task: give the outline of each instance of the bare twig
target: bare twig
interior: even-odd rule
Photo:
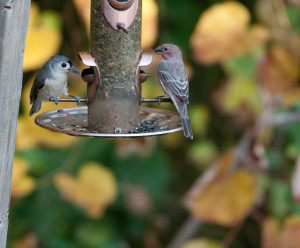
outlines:
[[[244,223],[244,220],[242,221],[238,224],[229,230],[229,231],[224,238],[220,246],[220,248],[226,248],[230,247],[230,246],[237,235],[241,229]]]
[[[271,126],[277,126],[286,125],[291,123],[296,122],[300,120],[300,111],[291,111],[289,112],[274,114],[273,116],[273,120],[270,120],[270,122],[266,124],[268,124]]]
[[[185,222],[175,237],[175,238],[170,244],[167,248],[181,248],[185,242],[189,239],[193,237],[197,230],[202,226],[202,222],[199,220],[194,219],[196,218],[190,217],[185,221]]]
[[[263,224],[265,219],[266,218],[264,214],[257,209],[255,209],[251,212],[250,216],[261,228]]]
[[[279,27],[283,28],[284,29],[290,29],[291,27],[291,25],[285,10],[285,5],[283,0],[271,0],[272,6],[273,6],[274,14],[276,15]]]

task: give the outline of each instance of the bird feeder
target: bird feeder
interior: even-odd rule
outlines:
[[[91,20],[90,43],[90,52],[80,52],[79,56],[85,66],[89,66],[80,73],[82,78],[87,84],[87,99],[81,99],[81,102],[86,102],[87,106],[58,109],[38,115],[35,120],[36,124],[49,130],[77,136],[90,136],[107,138],[126,137],[136,137],[160,135],[182,130],[181,121],[178,114],[170,111],[155,108],[141,107],[144,102],[170,102],[170,98],[162,98],[146,99],[142,98],[142,92],[143,72],[142,67],[147,66],[152,62],[152,54],[141,54],[141,22],[142,0],[91,0]],[[60,102],[75,102],[75,99],[59,98]]]

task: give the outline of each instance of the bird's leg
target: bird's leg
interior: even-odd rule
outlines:
[[[53,96],[53,99],[56,105],[58,105],[59,99],[57,96]]]
[[[161,96],[156,97],[157,100],[158,98],[158,104],[159,106],[161,102],[161,98],[165,97],[165,95]]]
[[[77,105],[78,106],[79,106],[81,99],[79,96],[74,96],[69,94],[66,96],[70,97],[75,98]]]

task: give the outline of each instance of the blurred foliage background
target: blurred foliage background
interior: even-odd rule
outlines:
[[[77,57],[77,52],[89,50],[89,1],[47,1],[32,1],[24,61],[24,78],[13,174],[11,208],[9,218],[8,247],[19,248],[120,248],[159,248],[163,247],[204,248],[224,247],[241,248],[279,248],[296,247],[300,242],[300,124],[300,89],[299,85],[300,35],[300,0],[213,1],[143,0],[142,46],[144,51],[150,51],[162,43],[175,43],[181,48],[190,80],[190,97],[189,112],[194,134],[194,141],[186,140],[181,132],[153,138],[107,140],[92,138],[79,138],[49,132],[36,126],[33,118],[29,118],[29,93],[35,74],[51,55],[60,54],[68,56],[78,68],[84,69]],[[143,97],[155,97],[162,94],[155,72],[159,57],[154,54],[154,64],[143,69],[152,76],[143,86]],[[85,84],[77,75],[70,75],[69,82],[70,94],[85,96],[86,92]],[[57,108],[53,103],[44,103],[41,112]],[[174,105],[162,104],[156,107],[174,109]],[[60,103],[61,108],[73,104]]]

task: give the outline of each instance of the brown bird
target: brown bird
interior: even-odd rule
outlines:
[[[180,50],[177,46],[170,44],[165,44],[155,49],[155,52],[162,55],[162,59],[158,66],[157,71],[158,77],[163,90],[166,96],[170,97],[180,115],[182,123],[185,136],[190,139],[193,139],[193,135],[191,127],[191,123],[188,115],[187,108],[189,93],[189,86],[188,79],[185,67],[183,62],[182,55]]]

